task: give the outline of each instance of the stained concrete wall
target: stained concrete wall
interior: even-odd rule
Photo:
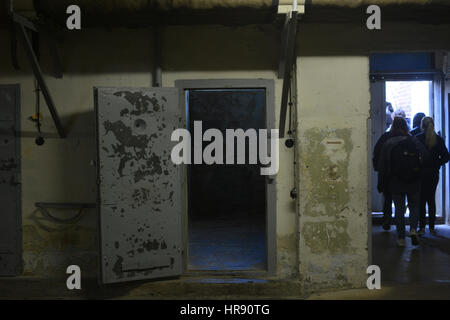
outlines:
[[[370,33],[361,25],[316,25],[300,24],[297,66],[298,87],[298,146],[299,158],[297,164],[298,184],[294,183],[293,149],[287,149],[280,140],[280,170],[277,177],[277,279],[301,279],[306,289],[363,286],[368,259],[368,227],[367,121],[369,110],[368,54],[372,51],[399,50],[430,50],[448,47],[449,26],[405,25],[386,26],[387,31]],[[153,32],[148,29],[96,30],[65,33],[61,49],[65,74],[62,80],[46,76],[58,110],[70,134],[64,141],[58,138],[44,102],[42,102],[46,143],[41,148],[34,145],[35,127],[27,118],[34,113],[33,78],[22,52],[20,59],[23,71],[14,71],[9,62],[9,46],[0,47],[0,84],[17,83],[21,84],[22,140],[23,234],[25,273],[46,276],[64,275],[67,264],[76,263],[90,275],[96,275],[97,255],[97,219],[95,210],[89,210],[76,225],[57,225],[47,220],[35,210],[34,203],[40,201],[65,202],[95,202],[95,167],[91,162],[95,157],[93,98],[92,87],[97,86],[151,86]],[[277,77],[279,50],[279,29],[269,26],[232,27],[212,26],[168,27],[163,37],[163,86],[174,86],[174,81],[181,79],[241,78],[247,79],[262,78],[275,80],[275,117],[278,122],[282,83]],[[288,195],[296,184],[299,191],[298,206]],[[43,47],[42,63],[48,67],[49,55]],[[0,30],[0,39],[8,39],[7,32]]]
[[[27,118],[35,113],[35,102],[33,78],[21,48],[20,61],[23,71],[15,71],[11,68],[8,45],[0,48],[0,83],[17,83],[21,84],[22,140],[23,233],[25,273],[36,275],[64,275],[66,266],[75,262],[91,276],[97,273],[97,219],[95,210],[87,210],[83,218],[75,225],[59,225],[49,221],[34,207],[34,202],[95,202],[95,166],[92,162],[95,158],[93,86],[151,86],[152,80],[151,73],[153,65],[152,29],[116,29],[112,30],[94,30],[66,33],[60,46],[65,73],[63,79],[46,78],[59,113],[68,131],[67,139],[59,139],[46,106],[42,98],[43,130],[46,141],[42,148],[34,144],[35,125]],[[275,80],[275,102],[276,108],[273,112],[278,115],[281,96],[281,81],[276,78],[279,49],[279,34],[272,26],[230,28],[229,27],[170,27],[165,30],[163,38],[163,86],[173,87],[176,79],[222,79],[226,78],[247,79],[262,78]],[[277,180],[277,278],[291,278],[297,274],[296,209],[288,194],[294,185],[292,158],[292,150],[286,148],[281,142],[280,169]],[[41,59],[45,70],[49,70],[50,56],[43,46]],[[59,216],[73,215],[73,213],[56,211]],[[4,31],[0,31],[2,40],[9,37]]]
[[[395,52],[448,50],[450,43],[446,40],[450,31],[450,25],[401,24],[384,22],[380,31],[370,31],[362,25],[352,24],[300,24],[297,49],[298,107],[298,178],[297,183],[300,195],[298,206],[299,220],[299,277],[305,292],[326,289],[350,287],[365,287],[366,269],[371,262],[370,201],[371,188],[368,164],[371,158],[371,147],[368,143],[370,107],[369,54],[375,52]]]
[[[369,60],[367,56],[349,57],[298,57],[299,120],[298,124],[299,172],[299,189],[301,197],[299,204],[300,221],[299,226],[300,277],[306,290],[324,288],[362,286],[365,282],[365,270],[368,265],[368,164],[367,128],[370,106],[369,83]]]
[[[82,218],[78,223],[65,225],[52,222],[34,207],[35,202],[81,202],[96,203],[95,163],[96,153],[94,131],[93,86],[151,86],[152,52],[150,47],[152,34],[151,30],[134,30],[133,35],[137,41],[130,41],[128,32],[122,30],[98,32],[67,34],[61,46],[62,59],[65,70],[64,79],[55,79],[48,75],[45,76],[57,109],[68,133],[67,139],[59,139],[43,98],[41,96],[41,108],[43,116],[43,134],[46,140],[42,147],[38,147],[34,142],[36,131],[35,125],[28,118],[35,113],[34,80],[22,48],[19,46],[21,71],[12,70],[9,45],[2,46],[0,50],[0,83],[19,83],[21,87],[22,153],[22,201],[24,274],[48,276],[63,275],[67,266],[73,263],[80,265],[87,274],[97,272],[97,219],[95,209],[85,210]],[[42,46],[41,59],[44,70],[50,70],[50,56],[45,46]],[[50,212],[59,217],[69,217],[75,215],[74,211],[55,211]],[[0,37],[5,44],[9,43],[9,35],[2,29]]]

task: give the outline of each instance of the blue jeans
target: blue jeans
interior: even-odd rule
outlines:
[[[396,227],[399,239],[405,239],[405,217],[404,217],[406,209],[405,200],[405,195],[408,201],[409,213],[410,230],[415,230],[417,229],[420,212],[420,190],[416,190],[413,192],[407,192],[399,194],[392,194],[392,198],[395,206],[395,213]]]

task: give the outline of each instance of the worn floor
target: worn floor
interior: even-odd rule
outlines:
[[[373,263],[380,266],[382,274],[382,278],[385,283],[406,284],[435,283],[450,283],[450,227],[442,225],[436,226],[437,236],[430,236],[427,227],[425,236],[421,237],[419,246],[413,246],[408,236],[406,240],[406,248],[401,248],[396,245],[397,234],[393,225],[388,233],[379,226],[373,227]]]
[[[450,226],[437,226],[438,236],[425,235],[421,240],[420,246],[416,247],[412,246],[408,237],[406,248],[400,248],[396,246],[396,236],[395,227],[388,232],[384,231],[380,226],[373,226],[373,264],[379,265],[381,269],[381,290],[356,289],[322,293],[317,293],[307,296],[301,291],[301,284],[294,281],[277,281],[245,278],[240,275],[224,277],[210,275],[206,277],[189,276],[161,281],[143,281],[105,286],[99,285],[96,279],[82,279],[82,291],[67,291],[65,279],[42,279],[31,277],[0,278],[0,299],[34,298],[69,299],[306,299],[317,300],[328,299],[450,299]]]
[[[396,245],[397,234],[393,225],[390,231],[384,231],[381,226],[373,226],[373,263],[381,267],[381,290],[371,290],[363,289],[315,294],[308,298],[313,299],[446,299],[450,299],[450,226],[440,225],[436,227],[437,236],[431,236],[426,228],[426,235],[421,237],[419,246],[412,246],[410,238],[406,238],[406,245],[403,249]]]
[[[250,216],[240,215],[242,216],[230,217],[224,216],[211,219],[191,220],[189,226],[189,240],[188,258],[190,270],[264,270],[266,267],[266,245],[265,226],[264,222]]]

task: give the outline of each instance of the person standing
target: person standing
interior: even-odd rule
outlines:
[[[439,180],[439,173],[440,167],[449,161],[450,157],[448,150],[445,145],[444,139],[435,133],[434,122],[431,117],[424,117],[421,122],[422,133],[417,136],[417,137],[427,149],[430,155],[428,159],[424,164],[424,167],[422,172],[421,187],[420,216],[419,235],[425,235],[426,219],[426,204],[428,204],[429,230],[432,235],[436,235],[435,229],[436,211],[436,205],[435,198],[436,190]]]
[[[401,117],[395,117],[392,124],[388,140],[383,145],[378,165],[378,169],[381,177],[386,180],[381,182],[392,195],[393,202],[394,200],[396,226],[398,237],[397,244],[402,247],[405,246],[405,220],[404,215],[406,210],[405,201],[406,196],[409,208],[410,232],[411,240],[413,245],[418,245],[419,243],[417,228],[419,216],[421,177],[421,166],[429,154],[423,144],[416,138],[410,135],[408,126],[406,120]]]
[[[390,117],[392,116],[389,128],[389,130],[380,137],[375,145],[373,155],[373,167],[376,172],[378,172],[378,179],[377,188],[379,193],[382,193],[383,197],[383,221],[382,223],[383,229],[387,231],[390,230],[392,217],[392,196],[388,189],[388,177],[384,177],[380,174],[379,169],[379,160],[381,153],[382,148],[384,144],[391,136],[391,131],[393,119],[396,117],[400,117],[405,118],[406,116],[405,112],[401,109],[394,111],[393,108]],[[388,101],[387,106],[393,107]]]
[[[410,133],[412,136],[416,136],[420,134],[422,132],[421,129],[421,123],[422,119],[426,116],[424,113],[420,112],[416,114],[415,115],[413,119],[413,124],[412,129],[410,132]]]
[[[373,157],[372,162],[373,160],[373,166],[374,170],[378,173],[378,177],[377,188],[379,193],[382,193],[383,197],[383,221],[382,223],[383,229],[387,231],[390,230],[391,225],[392,213],[392,197],[387,187],[387,177],[383,177],[379,171],[379,161],[381,153],[382,148],[384,144],[390,137],[390,132],[385,132],[378,140],[374,148]]]
[[[391,103],[389,102],[385,102],[386,110],[386,126],[385,130],[389,129],[392,123],[393,119],[394,109]]]

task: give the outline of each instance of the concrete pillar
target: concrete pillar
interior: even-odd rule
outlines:
[[[366,269],[368,265],[369,218],[368,195],[369,187],[368,162],[371,158],[368,152],[368,120],[370,108],[369,79],[369,58],[365,56],[325,56],[320,57],[299,57],[297,61],[298,93],[298,123],[299,177],[298,188],[300,197],[298,210],[299,214],[299,273],[306,290],[328,288],[363,287],[367,278]]]

